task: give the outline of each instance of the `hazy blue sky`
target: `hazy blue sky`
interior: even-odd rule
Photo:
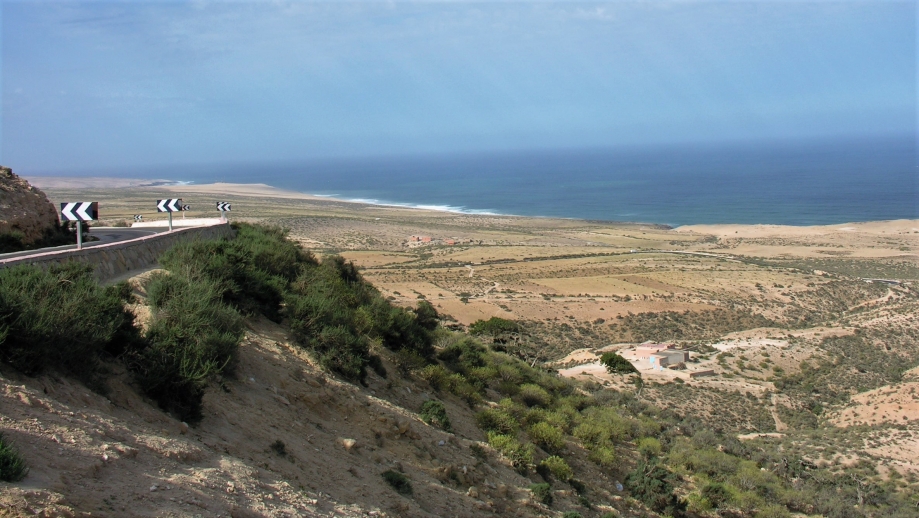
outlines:
[[[917,134],[917,1],[809,2],[771,0],[762,2],[427,2],[85,2],[3,1],[2,6],[2,130],[0,162],[24,174],[98,167],[297,159],[328,156],[429,153],[484,150],[601,147],[678,142]]]

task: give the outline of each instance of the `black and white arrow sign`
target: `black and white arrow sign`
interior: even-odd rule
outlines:
[[[61,203],[61,212],[63,220],[74,221],[89,221],[98,219],[98,202],[70,202],[66,203]]]
[[[221,211],[230,211],[231,209],[231,204],[228,202],[217,202],[216,205],[217,209]]]
[[[182,210],[182,199],[164,199],[157,201],[157,212],[177,212]]]
[[[135,222],[139,222],[143,220],[143,215],[134,215],[134,220]]]
[[[181,208],[182,211],[189,211],[191,209],[190,205],[183,205]]]

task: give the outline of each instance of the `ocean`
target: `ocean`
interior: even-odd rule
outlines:
[[[653,223],[671,225],[726,223],[813,225],[919,217],[919,172],[915,139],[845,140],[597,150],[538,151],[429,156],[342,159],[285,163],[175,168],[176,181],[261,183],[301,192],[370,203],[432,208],[466,213],[538,216]]]

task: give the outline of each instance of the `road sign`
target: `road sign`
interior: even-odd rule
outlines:
[[[70,202],[66,203],[61,203],[61,212],[63,220],[74,221],[89,221],[98,219],[98,202]]]
[[[90,221],[98,219],[98,202],[68,202],[66,203],[61,203],[61,215],[62,221],[76,221],[77,229],[76,227],[77,249],[82,249],[82,221]]]
[[[134,215],[134,221],[137,222],[141,222],[143,219],[143,215]]]
[[[227,202],[216,202],[216,206],[218,210],[222,212],[225,211],[230,211],[231,209],[231,203]]]
[[[169,217],[169,231],[173,231],[172,218],[172,212],[183,211],[182,199],[165,199],[157,201],[157,210],[160,212],[167,212]]]
[[[189,211],[191,209],[190,205],[182,205],[181,210],[182,211]]]
[[[157,212],[176,212],[182,210],[182,199],[164,199],[157,201]]]

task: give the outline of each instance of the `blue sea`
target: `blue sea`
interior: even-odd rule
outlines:
[[[324,160],[307,162],[176,168],[177,179],[199,183],[215,182],[262,183],[311,194],[383,204],[433,208],[469,213],[521,215],[654,223],[670,225],[725,223],[811,225],[919,217],[919,168],[916,139],[843,140],[595,150],[540,151]]]

